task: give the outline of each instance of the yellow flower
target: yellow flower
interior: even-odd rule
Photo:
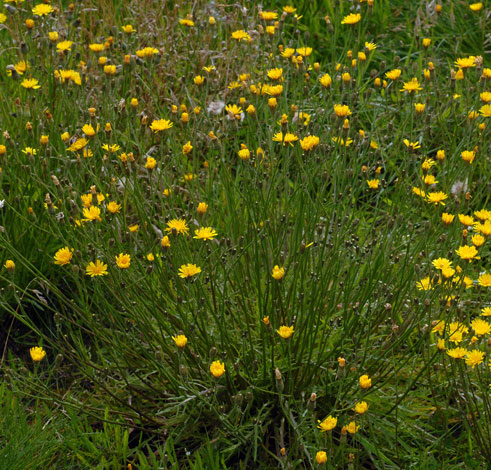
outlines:
[[[234,104],[230,104],[225,107],[225,111],[227,112],[229,117],[232,119],[240,119],[243,111],[242,108]]]
[[[195,234],[194,239],[200,239],[205,241],[208,240],[213,240],[217,235],[217,233],[213,228],[209,227],[203,227],[196,230],[195,229]]]
[[[37,16],[43,16],[48,15],[48,14],[53,12],[54,10],[52,6],[48,4],[39,4],[32,8],[32,13]]]
[[[110,152],[110,153],[114,153],[120,150],[120,146],[118,144],[114,144],[108,145],[109,144],[104,144],[103,146],[102,144],[102,149],[103,149]]]
[[[298,141],[298,136],[295,136],[297,135],[291,133],[287,133],[283,134],[283,132],[279,132],[279,133],[274,134],[272,140],[276,142],[282,142],[284,147],[287,144],[291,144],[289,145],[293,146],[293,142]]]
[[[483,3],[481,2],[476,2],[478,3],[473,3],[469,5],[469,8],[473,11],[480,11],[482,9],[483,5]]]
[[[434,176],[429,174],[427,174],[422,177],[424,184],[429,185],[427,186],[432,185],[438,183],[438,182]]]
[[[353,140],[349,138],[345,141],[343,138],[337,137],[332,137],[332,141],[336,143],[339,143],[340,145],[348,147],[353,141]]]
[[[188,18],[184,18],[186,19],[180,19],[179,22],[182,25],[186,26],[191,27],[195,25],[194,21]]]
[[[472,163],[475,157],[475,152],[473,151],[466,151],[468,150],[461,152],[461,156],[464,161],[470,164],[471,163]]]
[[[336,427],[337,423],[337,418],[333,417],[330,415],[327,417],[322,421],[318,420],[318,424],[319,423],[317,427],[323,432],[325,432],[330,431]]]
[[[484,320],[479,318],[475,318],[471,323],[471,327],[474,331],[475,335],[478,336],[486,335],[491,333],[491,324],[490,324]]]
[[[326,88],[328,88],[331,86],[332,82],[332,80],[329,74],[328,73],[324,73],[319,79],[320,84]]]
[[[486,104],[480,108],[480,114],[485,117],[491,117],[491,104]]]
[[[355,424],[357,423],[355,421],[351,421],[345,428],[347,432],[351,434],[355,434],[358,430],[360,426]]]
[[[481,311],[481,315],[484,316],[491,316],[491,307],[484,307]]]
[[[92,43],[94,44],[89,44],[89,49],[94,52],[100,52],[104,50],[104,44],[98,43]]]
[[[100,221],[102,220],[100,216],[101,212],[100,208],[99,208],[95,206],[91,206],[83,209],[84,220],[88,221],[92,221],[96,220]]]
[[[272,271],[272,277],[277,280],[281,280],[284,276],[285,274],[285,270],[282,266],[281,268],[277,265],[275,265]]]
[[[211,363],[210,367],[210,371],[212,375],[216,378],[218,378],[222,376],[225,372],[225,367],[224,363],[218,360],[216,360]]]
[[[282,68],[272,68],[274,69],[270,69],[267,73],[268,78],[269,78],[272,80],[279,80],[282,78],[283,70]]]
[[[204,202],[200,202],[197,207],[197,210],[198,214],[202,215],[202,214],[206,213],[206,212],[208,208],[208,204]]]
[[[107,75],[115,75],[116,71],[116,65],[105,65],[104,68],[104,73]]]
[[[179,277],[184,278],[190,278],[201,272],[201,268],[196,266],[195,264],[185,264],[187,265],[182,265],[179,269]]]
[[[294,332],[294,327],[292,326],[280,326],[280,327],[277,331],[277,332],[283,339],[287,339],[291,337]]]
[[[232,38],[235,39],[240,42],[241,41],[243,40],[247,42],[251,42],[253,40],[252,39],[248,33],[243,30],[237,30],[232,33]]]
[[[57,44],[57,49],[59,52],[70,51],[71,51],[71,47],[73,44],[73,42],[71,41],[65,40],[67,41],[62,41]]]
[[[186,345],[188,341],[188,340],[186,336],[181,334],[182,335],[172,336],[172,338],[178,348],[184,348]]]
[[[484,352],[478,350],[474,350],[472,351],[468,351],[466,355],[465,360],[466,365],[470,366],[473,368],[477,365],[481,364],[483,362],[484,358]]]
[[[419,83],[418,79],[415,77],[408,82],[403,83],[403,88],[399,91],[407,91],[409,94],[422,90],[422,88]]]
[[[483,273],[485,274],[481,274],[478,279],[478,284],[483,287],[491,287],[491,273]]]
[[[309,151],[319,145],[319,136],[310,135],[305,137],[305,138],[300,140],[300,144],[301,146],[304,151]]]
[[[396,80],[399,78],[402,72],[400,69],[394,69],[385,73],[385,76],[387,79]]]
[[[276,20],[278,16],[279,15],[275,12],[271,11],[261,11],[260,10],[259,15],[263,20],[268,21]]]
[[[153,121],[150,126],[150,129],[156,133],[160,132],[161,131],[169,129],[173,127],[173,123],[169,120],[161,119],[157,119],[159,120],[153,120]]]
[[[354,410],[356,413],[361,414],[365,414],[368,409],[368,405],[365,401],[361,401],[361,402],[356,403]]]
[[[483,223],[477,223],[474,225],[474,229],[478,232],[487,237],[491,235],[491,220],[487,220]]]
[[[476,57],[474,56],[470,56],[466,58],[458,58],[455,62],[455,66],[461,69],[476,67],[476,62],[475,64]]]
[[[122,30],[127,34],[132,34],[130,33],[137,32],[131,24],[127,24],[122,26]]]
[[[55,253],[54,258],[54,263],[58,265],[64,265],[69,264],[72,258],[72,253],[73,249],[71,249],[67,246],[65,247],[60,249]]]
[[[281,56],[288,59],[293,56],[294,52],[295,54],[295,49],[291,48],[286,48],[281,52]]]
[[[164,236],[161,241],[161,246],[164,248],[169,248],[171,245],[170,240],[168,236]]]
[[[327,457],[327,453],[324,451],[318,451],[316,454],[316,460],[317,464],[321,465],[327,462],[328,458]]]
[[[407,139],[404,139],[403,142],[406,147],[411,151],[421,148],[421,146],[419,142],[418,141],[412,142]]]
[[[157,161],[155,158],[148,156],[146,160],[145,167],[145,168],[150,169],[154,169],[156,165]]]
[[[140,58],[152,57],[154,55],[159,53],[159,50],[155,48],[151,47],[146,47],[142,49],[136,51],[136,55]]]
[[[445,258],[438,258],[432,261],[432,265],[437,269],[442,270],[446,269],[451,268],[452,262]]]
[[[114,201],[112,201],[107,204],[107,209],[110,213],[114,214],[119,212],[121,208],[121,205]]]
[[[86,124],[82,127],[82,131],[87,137],[91,137],[94,136],[96,132],[92,125],[90,124]]]
[[[360,376],[359,380],[359,384],[361,388],[366,389],[370,388],[372,386],[371,379],[367,374]]]
[[[473,235],[471,239],[474,246],[479,247],[483,245],[485,241],[485,237],[479,234],[475,234],[477,235]]]
[[[445,205],[444,200],[448,198],[448,195],[440,191],[438,192],[431,192],[426,195],[426,200],[428,203],[438,205],[438,204]]]
[[[104,263],[99,260],[96,260],[96,262],[91,262],[87,265],[86,270],[86,274],[92,277],[99,276],[107,275],[108,274],[107,270],[108,266]]]
[[[6,260],[4,266],[8,271],[13,272],[15,268],[15,264],[13,260]]]
[[[455,359],[461,359],[465,357],[468,352],[465,348],[459,347],[455,348],[454,348],[447,350],[447,355]]]
[[[370,189],[378,189],[380,181],[381,180],[375,179],[370,179],[372,180],[367,180],[367,184]]]
[[[37,89],[41,88],[39,84],[38,86],[39,81],[36,79],[25,79],[21,82],[21,86],[27,89]]]
[[[456,252],[463,260],[467,260],[470,262],[474,259],[478,259],[477,254],[478,254],[478,250],[473,246],[460,246],[458,250],[456,250]]]
[[[7,16],[3,13],[0,13],[0,24],[6,23],[4,22],[7,20]]]
[[[423,103],[415,103],[414,106],[415,106],[415,110],[418,114],[422,114],[425,110],[425,106],[427,106]]]
[[[41,347],[35,346],[37,347],[34,347],[30,348],[29,352],[31,357],[33,361],[38,362],[42,360],[46,355],[46,351]]]
[[[472,226],[474,223],[474,219],[472,216],[463,214],[459,214],[458,217],[460,222],[465,226]]]
[[[204,77],[200,75],[196,75],[193,80],[195,84],[199,86],[203,84],[204,82]]]
[[[115,257],[117,266],[121,269],[125,269],[129,268],[131,261],[131,256],[128,254],[120,253],[119,255]]]
[[[334,111],[337,117],[346,117],[351,115],[352,114],[350,109],[347,105],[335,104],[334,107]]]
[[[348,15],[344,17],[344,18],[341,22],[341,24],[344,24],[353,25],[357,23],[361,20],[361,14],[354,14],[352,13]]]
[[[242,149],[238,151],[238,155],[241,160],[249,160],[250,156],[250,150],[246,148],[242,148]]]
[[[168,224],[165,230],[165,231],[169,232],[173,232],[175,230],[176,234],[182,234],[187,235],[189,231],[189,229],[187,225],[186,220],[182,219],[173,219],[166,223]]]
[[[295,49],[297,53],[298,54],[303,57],[307,57],[310,56],[313,50],[311,47],[303,47]]]
[[[453,221],[455,217],[454,215],[447,213],[443,212],[445,213],[442,213],[442,222],[446,225],[450,225]]]

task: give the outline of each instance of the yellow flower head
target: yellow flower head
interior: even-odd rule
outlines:
[[[458,250],[456,250],[456,253],[462,258],[460,259],[466,260],[470,262],[474,259],[475,259],[479,258],[477,257],[478,251],[475,246],[470,246],[464,245],[466,246],[460,246]]]
[[[319,423],[317,427],[323,432],[325,432],[330,431],[336,427],[337,423],[337,418],[333,417],[330,415],[327,417],[322,421],[319,420],[318,423]]]
[[[216,360],[211,363],[210,367],[210,371],[212,375],[216,378],[218,378],[222,376],[225,372],[225,367],[224,363],[218,360]]]
[[[361,19],[361,14],[354,14],[352,13],[346,16],[345,16],[341,22],[341,24],[345,24],[352,25],[357,24]]]
[[[90,276],[91,277],[107,275],[108,274],[107,270],[108,266],[104,263],[99,260],[96,260],[96,262],[90,262],[88,266],[87,264],[86,270],[86,274]]]
[[[280,326],[280,327],[277,331],[277,332],[283,339],[287,339],[291,337],[294,332],[294,327],[292,326]]]
[[[203,227],[196,230],[195,229],[195,234],[194,239],[198,239],[206,241],[207,240],[213,240],[217,235],[217,233],[213,228],[209,227]]]
[[[187,235],[189,231],[189,229],[187,225],[186,220],[182,219],[173,219],[168,222],[167,221],[167,226],[165,230],[167,232],[171,232],[175,231],[176,234],[182,234]]]
[[[367,374],[363,375],[359,378],[359,384],[361,388],[366,389],[370,388],[372,386],[371,379]]]
[[[277,265],[275,265],[272,271],[272,277],[277,280],[281,280],[284,276],[285,274],[285,270],[282,266],[281,268]]]
[[[252,40],[251,36],[246,32],[243,30],[237,30],[232,33],[232,38],[237,40],[238,42],[242,41],[251,42]]]
[[[67,246],[65,247],[60,249],[55,253],[54,258],[54,263],[58,265],[64,265],[69,264],[72,258],[73,250]]]
[[[414,92],[418,92],[418,91],[422,90],[422,88],[417,78],[415,77],[408,82],[403,83],[403,88],[399,91],[406,91],[410,94]]]
[[[12,260],[6,260],[4,266],[8,271],[13,272],[15,269],[15,262]]]
[[[181,334],[182,335],[177,335],[172,337],[175,343],[178,348],[184,348],[186,345],[188,341],[188,340],[186,336]]]
[[[46,351],[41,347],[38,346],[30,348],[29,352],[31,357],[33,361],[38,362],[42,360],[46,355]]]
[[[52,6],[48,4],[39,4],[32,8],[32,13],[37,16],[44,16],[49,14],[53,12],[54,10]]]
[[[334,111],[337,117],[346,117],[351,115],[352,114],[350,109],[347,105],[335,104],[334,107]]]
[[[119,255],[115,257],[117,266],[121,269],[125,269],[129,268],[131,261],[131,256],[128,254],[120,253]]]
[[[201,268],[197,266],[194,264],[184,264],[186,265],[182,265],[179,269],[179,277],[183,278],[190,278],[201,272]]]
[[[484,352],[477,350],[471,350],[473,351],[468,351],[465,357],[465,361],[466,365],[470,366],[473,368],[477,365],[481,364],[483,362],[484,358]]]
[[[365,414],[368,409],[368,405],[365,401],[361,401],[361,402],[356,403],[354,410],[356,413],[361,414]]]
[[[156,133],[169,129],[173,127],[173,123],[169,120],[161,119],[157,119],[159,120],[153,120],[153,121],[150,126],[150,129]]]

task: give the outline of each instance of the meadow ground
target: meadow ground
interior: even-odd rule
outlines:
[[[0,430],[0,460],[5,470],[64,469],[459,469],[485,468],[491,457],[491,262],[491,170],[489,136],[491,110],[490,5],[464,0],[406,2],[402,0],[192,1],[59,1],[8,0],[0,9]]]

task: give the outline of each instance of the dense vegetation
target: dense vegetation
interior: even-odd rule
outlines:
[[[319,0],[254,2],[183,1],[79,2],[9,0],[0,10],[0,128],[0,320],[1,324],[0,455],[4,469],[134,469],[481,468],[491,457],[491,338],[490,195],[489,118],[491,114],[490,9],[483,3]]]

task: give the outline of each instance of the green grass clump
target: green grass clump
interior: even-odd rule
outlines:
[[[378,1],[300,1],[289,7],[274,0],[262,9],[250,2],[113,3],[18,3],[6,5],[0,35],[5,46],[0,58],[1,112],[0,171],[0,321],[3,325],[1,370],[5,377],[0,399],[5,410],[6,450],[12,469],[27,459],[37,468],[254,468],[477,468],[490,457],[489,340],[491,333],[489,242],[491,236],[489,130],[491,72],[486,39],[489,8],[461,2],[419,4]],[[13,419],[23,424],[10,430]]]

